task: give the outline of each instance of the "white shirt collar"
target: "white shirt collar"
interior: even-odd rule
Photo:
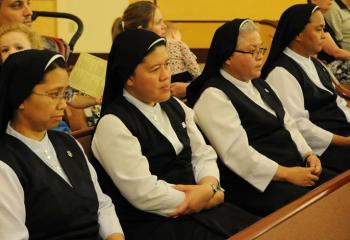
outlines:
[[[291,49],[287,47],[286,47],[283,52],[284,53],[288,56],[295,60],[296,61],[302,63],[312,64],[312,61],[310,57],[305,57],[297,53]]]
[[[123,89],[123,96],[131,103],[143,113],[146,114],[155,114],[160,113],[161,108],[159,103],[157,103],[153,106],[151,106],[141,101],[133,96],[125,89]]]
[[[244,92],[247,91],[254,91],[254,87],[251,81],[252,80],[247,81],[247,82],[239,80],[238,79],[234,77],[223,69],[220,69],[220,74],[226,79],[242,91]]]
[[[44,138],[41,140],[40,141],[29,138],[18,132],[13,128],[11,127],[10,122],[9,122],[7,126],[6,133],[18,139],[24,143],[32,149],[32,150],[37,149],[42,149],[42,145],[45,144],[45,145],[49,143],[47,132],[45,134]]]

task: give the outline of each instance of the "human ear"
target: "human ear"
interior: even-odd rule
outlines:
[[[18,108],[19,110],[23,110],[24,108],[24,103],[21,103]]]
[[[126,82],[126,85],[129,87],[133,86],[134,80],[133,76],[130,76]]]
[[[232,64],[231,60],[230,59],[229,57],[224,63],[224,65],[231,66]]]
[[[303,37],[303,32],[302,32],[298,34],[295,39],[297,41],[301,41]]]

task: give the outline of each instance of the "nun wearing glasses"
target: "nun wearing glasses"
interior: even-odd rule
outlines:
[[[137,30],[128,30],[118,35],[114,42],[109,55],[102,109],[102,117],[97,126],[92,143],[92,151],[96,158],[94,162],[102,188],[118,206],[117,211],[127,240],[146,239],[160,240],[167,239],[198,239],[223,240],[256,221],[257,217],[230,204],[223,203],[224,193],[219,185],[220,181],[215,152],[210,146],[206,145],[202,136],[194,123],[192,111],[177,99],[170,96],[170,81],[169,57],[166,50],[165,39],[150,31],[139,29]]]
[[[114,206],[110,198],[103,194],[97,181],[96,173],[87,160],[80,145],[70,136],[64,133],[48,130],[54,127],[62,120],[63,114],[69,95],[66,90],[68,86],[68,77],[63,56],[47,50],[26,50],[11,55],[2,66],[0,88],[0,181],[1,185],[0,198],[0,239],[12,240],[27,239],[78,239],[95,240],[99,239],[118,240],[124,239],[124,235],[115,212]]]
[[[265,50],[257,28],[250,19],[235,19],[217,29],[212,41],[204,71],[188,88],[188,104],[193,107],[198,125],[218,154],[220,159],[219,163],[222,185],[226,192],[226,199],[259,216],[265,216],[307,192],[310,188],[316,186],[333,175],[323,174],[319,158],[314,154],[284,110],[280,101],[272,89],[260,77]]]

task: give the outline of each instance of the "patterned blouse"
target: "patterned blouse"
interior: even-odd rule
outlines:
[[[200,69],[198,64],[196,60],[197,58],[191,51],[187,45],[184,42],[175,40],[168,40],[167,43],[167,50],[170,57],[170,59],[169,64],[172,75],[188,71],[193,77],[194,78],[198,77],[200,74]]]

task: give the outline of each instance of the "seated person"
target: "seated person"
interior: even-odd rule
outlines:
[[[64,133],[47,130],[56,126],[62,119],[67,99],[66,90],[68,86],[68,77],[63,56],[47,50],[26,50],[11,55],[4,63],[0,77],[0,177],[1,186],[0,197],[0,239],[12,240],[25,239],[89,239],[94,240],[98,239],[119,240],[124,239],[122,230],[113,205],[109,197],[103,194],[97,181],[96,173],[86,158],[80,145],[70,136]]]
[[[342,48],[348,51],[350,51],[350,1],[348,0],[335,0],[328,12],[324,15],[326,20],[330,27],[334,30],[334,34],[336,41],[340,44]]]
[[[201,76],[191,83],[188,89],[188,103],[193,106],[197,122],[207,139],[217,152],[221,160],[220,169],[222,186],[226,189],[226,199],[257,215],[264,216],[270,213],[307,192],[310,187],[314,187],[334,176],[336,174],[321,173],[322,169],[320,161],[307,144],[289,117],[285,112],[278,98],[271,88],[263,80],[259,78],[262,66],[263,56],[266,49],[262,47],[262,41],[256,26],[250,19],[236,19],[223,25],[216,30],[209,50],[206,64]]]
[[[118,205],[117,212],[127,239],[132,240],[145,238],[154,240],[175,239],[199,239],[203,240],[226,239],[241,229],[255,222],[258,218],[232,205],[223,203],[224,193],[219,186],[219,173],[216,163],[216,155],[213,149],[205,143],[193,120],[192,112],[180,101],[170,96],[170,71],[168,67],[168,57],[165,45],[165,39],[150,31],[137,29],[127,30],[116,37],[109,55],[102,107],[102,116],[97,126],[92,142],[92,150],[95,157],[95,164],[102,188]]]
[[[324,29],[325,33],[325,37],[322,50],[317,55],[317,57],[327,64],[327,65],[332,72],[335,77],[342,83],[350,83],[350,51],[342,48],[336,39],[335,32],[327,23],[326,20]],[[308,0],[309,3],[313,3],[319,6],[319,9],[325,17],[329,11],[334,4],[332,0]]]
[[[172,82],[172,95],[183,99],[186,95],[186,89],[189,84],[192,80],[200,75],[200,69],[198,64],[196,60],[196,57],[185,43],[181,41],[181,35],[180,31],[176,28],[174,24],[170,22],[166,22],[167,28],[167,35],[166,33],[167,44],[166,45],[168,53],[170,57],[169,62],[169,66],[172,74],[171,78]]]
[[[10,54],[20,51],[31,49],[43,49],[43,45],[42,38],[37,34],[31,30],[28,26],[21,24],[8,24],[0,27],[0,63],[4,62]],[[101,104],[101,100],[94,98],[90,96],[82,95],[78,95],[74,92],[73,94],[73,89],[69,89],[72,95],[71,101],[67,103],[72,107],[81,109],[93,106],[97,104]],[[62,120],[54,130],[62,131],[67,132],[71,132],[71,131],[67,124]]]
[[[32,22],[32,17],[33,13],[30,7],[30,4],[29,0],[16,1],[10,0],[0,0],[0,26],[8,25],[9,24],[20,23],[24,24],[28,26],[31,26]]]
[[[264,66],[262,72],[267,81],[278,94],[283,105],[286,110],[296,122],[297,127],[309,145],[316,154],[319,155],[323,166],[338,172],[344,171],[350,168],[350,111],[345,100],[336,93],[327,69],[318,61],[312,57],[321,51],[325,37],[323,29],[325,25],[323,16],[318,6],[311,4],[297,4],[287,9],[282,15],[276,30],[273,40],[270,53]]]

